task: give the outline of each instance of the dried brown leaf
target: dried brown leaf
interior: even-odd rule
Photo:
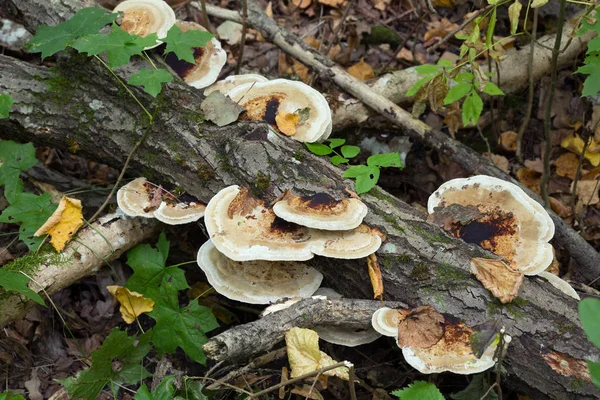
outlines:
[[[500,138],[500,144],[503,149],[507,151],[516,151],[518,135],[517,132],[511,131],[506,131],[501,133]]]
[[[383,296],[384,290],[382,276],[380,267],[376,256],[373,252],[373,254],[369,255],[367,259],[368,269],[370,279],[374,294],[374,299],[383,300]]]
[[[421,348],[428,348],[434,345],[443,337],[444,331],[442,324],[445,318],[431,306],[427,305],[413,309],[398,325],[398,346],[402,347]]]
[[[497,298],[503,303],[508,303],[518,296],[518,292],[524,278],[524,274],[516,271],[502,260],[494,260],[482,258],[473,258],[471,261],[471,271],[483,285],[487,289]]]

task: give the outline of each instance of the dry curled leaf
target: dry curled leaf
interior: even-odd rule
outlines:
[[[600,184],[597,180],[580,180],[577,185],[576,191],[576,195],[579,201],[584,205],[593,205],[597,204],[600,200],[599,194]],[[571,189],[572,191],[574,185],[572,182]]]
[[[348,68],[348,73],[358,79],[364,81],[375,77],[375,73],[372,67],[362,59],[357,63]]]
[[[522,168],[517,171],[517,177],[519,181],[533,191],[539,194],[540,192],[540,183],[542,174],[530,168]]]
[[[107,286],[107,290],[120,302],[120,308],[119,310],[125,322],[129,324],[133,323],[138,316],[146,312],[149,312],[153,310],[154,302],[153,300],[146,298],[141,294],[136,292],[132,292],[128,289],[121,286],[112,285],[114,286]]]
[[[488,159],[497,167],[503,171],[508,174],[510,172],[509,169],[509,162],[507,158],[503,156],[491,153],[486,153],[485,152],[484,157]]]
[[[512,268],[502,260],[494,260],[482,258],[473,258],[471,261],[471,271],[483,285],[487,289],[497,298],[503,303],[508,303],[518,296],[518,292],[524,278],[524,274],[517,271]]]
[[[434,37],[438,37],[443,38],[449,33],[455,30],[459,26],[456,24],[451,22],[446,18],[442,18],[442,21],[435,21],[428,24],[427,29],[424,35],[424,41],[427,41]]]
[[[287,136],[293,136],[296,132],[296,127],[300,122],[301,119],[299,113],[294,113],[280,112],[276,115],[275,120],[279,131]]]
[[[518,136],[517,132],[511,131],[506,131],[501,133],[500,138],[500,144],[503,149],[507,151],[516,151],[517,146],[517,142]]]
[[[83,224],[82,206],[80,200],[75,199],[64,196],[61,200],[57,208],[47,221],[35,232],[34,236],[51,235],[50,243],[59,252],[63,250],[66,244],[73,236]]]
[[[374,299],[383,300],[383,295],[384,291],[382,278],[381,271],[376,255],[374,254],[369,255],[367,259],[368,269],[370,279],[374,294]]]
[[[237,120],[239,116],[246,109],[219,91],[212,91],[201,103],[200,107],[206,119],[213,122],[220,127],[230,124]]]
[[[578,156],[572,153],[565,153],[558,157],[558,159],[553,163],[556,167],[556,171],[557,175],[567,177],[571,179],[575,178],[577,167],[579,161]]]
[[[445,319],[442,315],[435,310],[432,306],[426,305],[414,309],[401,320],[398,325],[398,336],[397,341],[399,347],[424,348],[428,348],[436,344],[444,336],[444,329],[442,325]]]
[[[574,134],[568,136],[563,139],[560,145],[569,151],[579,155],[583,152],[584,142],[578,135]],[[593,138],[590,138],[591,143],[589,144],[584,156],[588,160],[592,166],[596,167],[600,165],[600,147]]]

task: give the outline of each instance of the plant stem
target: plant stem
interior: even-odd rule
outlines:
[[[548,183],[550,175],[550,160],[552,149],[551,117],[554,94],[556,86],[558,68],[557,65],[561,42],[565,18],[565,14],[566,0],[560,0],[560,6],[559,17],[557,27],[557,32],[553,50],[551,64],[552,68],[551,77],[551,81],[546,108],[544,124],[545,141],[546,141],[543,157],[544,170],[540,184],[542,197],[546,208],[550,207],[548,189]]]
[[[532,111],[534,96],[534,82],[533,69],[534,53],[536,42],[538,19],[538,8],[535,8],[533,16],[533,23],[531,29],[531,35],[530,52],[528,62],[528,77],[529,81],[528,92],[528,101],[527,106],[523,120],[517,135],[516,150],[516,157],[519,163],[523,163],[523,155],[522,142],[524,133],[528,126]]]
[[[236,75],[240,73],[240,69],[242,65],[244,48],[245,47],[246,35],[248,26],[247,21],[247,16],[248,12],[247,7],[247,0],[242,0],[242,33],[238,60],[235,71]]]

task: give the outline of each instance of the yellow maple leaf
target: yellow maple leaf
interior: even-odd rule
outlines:
[[[294,327],[286,332],[285,336],[288,358],[291,368],[291,377],[294,378],[337,363],[337,362],[324,352],[320,351],[318,343],[319,338],[317,332],[307,329]],[[349,370],[345,367],[340,367],[322,373],[329,376],[337,376],[342,379],[349,380]]]
[[[584,146],[584,141],[578,135],[574,134],[566,137],[561,141],[561,146],[569,151],[579,155],[582,151]],[[584,156],[595,168],[600,164],[600,157],[599,146],[592,137],[590,138],[591,142],[588,147]]]
[[[144,297],[139,293],[130,291],[126,288],[114,285],[112,286],[107,286],[107,290],[117,299],[121,306],[119,310],[125,322],[129,324],[133,323],[135,321],[136,317],[146,312],[153,311],[154,301]]]
[[[276,115],[275,119],[278,129],[284,134],[288,136],[293,136],[296,132],[296,127],[300,121],[300,115],[297,113],[292,113],[280,112]]]
[[[40,236],[48,234],[52,236],[50,242],[57,251],[62,251],[67,243],[83,224],[82,206],[80,200],[75,199],[63,196],[56,210],[40,228],[35,232],[34,236]]]

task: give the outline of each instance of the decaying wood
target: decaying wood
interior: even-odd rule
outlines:
[[[269,350],[283,339],[286,331],[294,327],[309,328],[320,325],[333,326],[340,326],[355,329],[362,329],[370,327],[372,314],[378,309],[382,307],[382,301],[344,299],[338,300],[304,299],[286,309],[268,315],[254,322],[234,327],[210,339],[203,347],[207,357],[217,361],[233,362],[247,359]],[[386,306],[392,308],[407,308],[405,304],[398,302],[388,302]]]
[[[522,287],[520,297],[509,305],[500,305],[468,272],[470,258],[491,256],[488,252],[448,236],[408,205],[377,188],[362,197],[370,210],[365,222],[386,232],[387,240],[377,254],[382,267],[386,301],[401,301],[411,307],[430,304],[439,311],[449,313],[473,326],[490,319],[500,319],[513,339],[507,355],[505,384],[537,399],[599,399],[600,394],[591,383],[577,380],[564,369],[556,369],[556,353],[565,360],[600,359],[600,352],[586,340],[577,315],[576,301],[563,295],[542,279],[528,278]],[[146,142],[134,156],[132,173],[142,174],[156,182],[177,185],[206,203],[220,188],[233,184],[247,186],[257,195],[271,201],[287,188],[305,194],[325,191],[340,198],[353,182],[340,179],[341,171],[323,159],[306,152],[303,145],[269,131],[263,124],[241,122],[221,129],[203,121],[197,111],[202,98],[201,91],[174,82],[167,86],[164,97],[157,100],[160,106],[155,124]],[[65,149],[78,145],[78,154],[119,168],[145,127],[145,120],[136,104],[120,92],[112,78],[96,61],[65,54],[54,70],[33,65],[0,55],[0,92],[12,94],[16,102],[8,119],[0,121],[0,137],[43,144]],[[365,260],[338,260],[318,257],[308,263],[324,273],[326,284],[347,297],[369,299],[372,295]],[[471,171],[488,172],[487,163],[477,168],[479,161],[460,145],[446,141],[434,147],[445,152],[454,149],[474,163]],[[135,93],[147,107],[153,108],[154,99],[134,88]],[[437,134],[422,130],[418,136],[432,143]],[[44,5],[53,8],[55,3],[76,4],[76,0],[60,0]],[[30,0],[19,0],[16,4],[26,10]],[[130,70],[119,70],[126,76]]]
[[[152,236],[156,232],[159,225],[155,220],[139,218],[133,219],[125,219],[107,216],[100,221],[82,229],[60,254],[53,253],[43,254],[43,261],[38,261],[31,276],[30,288],[45,298],[45,294],[51,295],[106,266],[109,261],[116,259],[129,249]],[[3,296],[0,300],[0,328],[10,322],[22,317],[35,303],[17,294],[9,296]]]

